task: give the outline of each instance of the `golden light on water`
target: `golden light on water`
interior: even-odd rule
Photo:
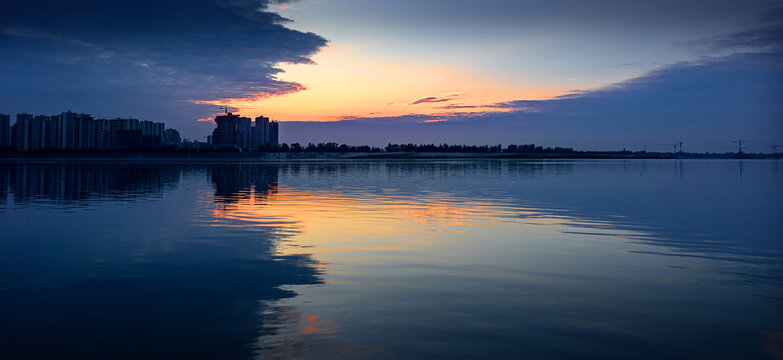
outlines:
[[[554,210],[517,207],[498,199],[470,199],[446,193],[428,193],[411,196],[391,194],[382,195],[322,190],[309,190],[273,185],[270,190],[260,192],[253,188],[237,193],[229,199],[216,198],[210,225],[215,227],[258,228],[271,228],[286,235],[276,246],[276,254],[283,256],[307,253],[316,259],[318,272],[323,272],[333,264],[361,263],[370,258],[399,259],[405,257],[431,256],[430,261],[446,260],[456,249],[466,247],[479,247],[486,237],[508,237],[509,232],[498,232],[499,225],[515,236],[499,241],[536,243],[556,238],[579,238],[566,232],[581,227],[580,220]],[[606,231],[627,238],[635,234],[622,230]],[[588,226],[601,225],[596,222],[583,222]]]

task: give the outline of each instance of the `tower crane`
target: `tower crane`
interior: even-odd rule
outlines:
[[[667,146],[673,146],[673,153],[683,153],[683,146],[684,142],[680,141],[678,141],[673,143],[667,144],[658,144],[656,145]],[[679,145],[679,152],[677,149]]]

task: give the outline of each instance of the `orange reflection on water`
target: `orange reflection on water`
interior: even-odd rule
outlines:
[[[315,267],[314,269],[316,273],[321,274],[325,273],[327,268],[327,264],[326,262],[321,260],[317,260],[316,263]]]
[[[315,315],[309,315],[302,320],[308,325],[303,327],[300,333],[301,335],[305,335],[317,333],[321,333],[330,334],[334,332],[336,328],[336,326],[332,320],[328,319],[322,319]]]
[[[471,227],[496,221],[491,219],[503,214],[511,216],[512,210],[497,203],[456,197],[446,194],[426,194],[418,197],[352,193],[338,193],[322,190],[301,190],[280,186],[273,196],[260,196],[254,189],[238,192],[230,200],[221,198],[212,211],[211,226],[239,227],[275,227],[296,235],[296,241],[278,244],[277,252],[283,256],[302,252],[301,245],[313,246],[318,249],[307,249],[319,254],[341,252],[407,252],[422,246],[433,246],[440,244],[443,237],[430,236],[435,233],[452,234],[463,234]]]
[[[269,327],[269,331],[265,336],[261,336],[258,340],[261,358],[309,358],[314,356],[316,340],[319,336],[328,336],[336,332],[340,328],[333,319],[314,314],[307,315],[290,306],[273,304],[264,314],[264,323]],[[351,349],[350,344],[343,344],[344,349]],[[377,349],[367,349],[374,352],[380,351]],[[339,349],[338,353],[344,353],[343,349]]]

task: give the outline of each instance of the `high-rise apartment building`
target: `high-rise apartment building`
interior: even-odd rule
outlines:
[[[33,119],[33,115],[25,113],[21,113],[16,115],[16,121],[14,129],[14,139],[15,149],[23,151],[27,151],[31,150],[31,130]]]
[[[164,136],[165,124],[159,122],[147,121],[139,121],[139,129],[141,132],[142,142],[142,146],[149,147],[158,147],[163,145]]]
[[[132,147],[141,146],[141,139],[140,120],[130,118],[124,119],[114,119],[108,120],[108,136],[109,140],[105,147],[113,148]]]
[[[182,143],[181,137],[178,131],[172,128],[167,128],[169,129],[165,129],[164,135],[164,139],[163,141],[165,145],[170,146],[178,146]]]
[[[238,139],[237,127],[239,122],[239,116],[231,113],[227,113],[215,117],[215,122],[217,126],[212,135],[212,144],[219,146],[236,146],[239,144]]]
[[[46,124],[46,135],[44,141],[44,147],[48,149],[58,149],[58,123],[59,115],[55,115],[53,116],[48,116],[49,120]]]
[[[82,150],[94,148],[93,141],[95,133],[95,130],[92,123],[94,120],[89,114],[78,114],[69,125],[72,129],[69,140],[69,149]]]
[[[268,128],[269,122],[269,117],[260,116],[255,118],[254,134],[252,147],[255,151],[260,148],[265,147],[268,142],[269,138]]]
[[[279,127],[277,121],[273,121],[269,123],[268,129],[269,139],[267,143],[267,148],[275,151],[278,147],[279,137],[279,133],[278,131]]]
[[[217,126],[212,135],[212,144],[220,146],[234,146],[244,149],[248,149],[252,146],[253,136],[251,119],[246,117],[240,117],[239,114],[227,113],[215,117],[215,122]]]
[[[178,132],[174,129],[170,132],[166,131],[165,124],[160,122],[142,121],[135,119],[95,119],[87,114],[68,111],[54,116],[40,115],[35,116],[25,113],[16,114],[16,123],[10,125],[10,115],[0,114],[0,149],[15,149],[21,151],[33,151],[45,149],[74,150],[92,150],[114,148],[158,147],[168,144],[180,146],[181,140]],[[247,134],[244,144],[248,144],[252,141],[250,119],[244,118],[243,132]]]
[[[28,148],[25,150],[39,150],[47,147],[48,127],[50,120],[50,116],[42,115],[38,115],[33,118],[28,127],[26,137],[28,137]]]
[[[6,114],[0,114],[0,149],[8,148],[11,146],[10,121],[10,115]]]
[[[249,149],[252,145],[252,136],[253,138],[251,118],[246,117],[239,117],[237,124],[237,145],[241,148],[245,149]]]

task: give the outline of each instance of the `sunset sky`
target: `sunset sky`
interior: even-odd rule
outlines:
[[[25,112],[51,114],[72,110],[100,117],[129,116],[168,123],[190,139],[203,139],[215,126],[209,119],[225,104],[246,116],[266,115],[281,122],[281,142],[332,142],[378,145],[393,142],[488,144],[532,143],[594,149],[670,150],[658,144],[684,140],[686,151],[726,151],[735,139],[748,139],[751,151],[769,151],[769,145],[783,143],[783,7],[779,1],[526,1],[406,0],[390,1],[326,0],[277,1],[269,0],[184,0],[119,3],[91,0],[63,2],[43,0],[21,1],[11,0],[0,3],[0,113]]]

